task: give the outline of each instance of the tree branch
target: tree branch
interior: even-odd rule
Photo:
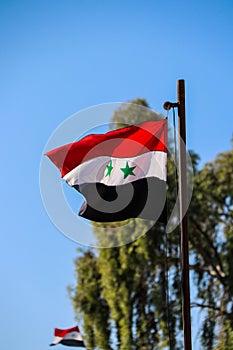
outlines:
[[[194,307],[206,308],[216,311],[220,312],[218,313],[220,314],[216,314],[216,316],[220,316],[225,315],[229,316],[230,315],[227,311],[220,308],[221,307],[216,307],[215,305],[203,304],[194,302],[189,305],[193,308]]]
[[[195,270],[197,272],[206,272],[210,274],[210,275],[214,277],[218,277],[215,269],[213,270],[212,270],[207,267],[201,266],[198,264],[192,264],[194,265],[189,265],[189,269],[191,270]],[[224,276],[221,277],[225,277],[225,275],[225,274],[221,272]],[[217,265],[216,268],[218,267]]]
[[[197,249],[202,252],[201,253],[202,257],[207,264],[208,265],[213,267],[213,269],[221,282],[225,287],[225,273],[223,272],[221,260],[216,248],[213,246],[212,242],[208,236],[201,228],[197,223],[197,222],[191,219],[190,219],[192,223],[200,233],[204,236],[207,241],[209,245],[212,249],[214,253],[215,257],[215,260],[219,263],[215,264],[214,263],[214,259],[209,255],[207,251],[205,251],[201,245],[198,245]],[[190,239],[192,243],[196,246],[196,245],[190,234]]]

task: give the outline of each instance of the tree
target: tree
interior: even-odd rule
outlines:
[[[233,345],[232,340],[232,336],[224,339],[223,334],[223,330],[233,330],[233,271],[232,267],[233,241],[233,176],[232,172],[233,162],[233,149],[218,155],[214,161],[206,164],[201,171],[196,174],[193,198],[190,209],[190,237],[191,247],[195,262],[191,267],[195,272],[195,281],[198,292],[197,296],[200,301],[192,304],[206,310],[205,318],[203,326],[202,339],[203,345],[205,349],[213,349],[216,340],[215,335],[219,332],[217,339],[219,345],[224,341],[224,349],[230,349]]]
[[[94,349],[96,344],[102,349],[111,350],[109,337],[110,337],[109,307],[106,301],[101,294],[101,275],[98,270],[97,259],[92,252],[88,251],[81,257],[77,258],[75,265],[76,265],[76,273],[78,277],[78,285],[75,296],[73,298],[73,302],[75,310],[81,310],[84,315],[84,332],[86,336],[88,348]],[[84,285],[84,288],[79,288]]]
[[[179,241],[179,232],[178,228],[167,236],[162,225],[157,224],[148,229],[147,234],[129,244],[109,249],[102,249],[96,252],[89,250],[83,251],[82,257],[77,258],[75,262],[77,278],[77,283],[71,293],[75,311],[84,315],[84,332],[88,348],[129,350],[134,349],[143,350],[164,349],[168,347],[173,350],[183,349],[179,342],[182,325],[181,320],[181,303]],[[202,329],[202,340],[203,348],[207,350],[231,350],[233,334],[233,271],[232,266],[233,246],[233,205],[232,201],[233,193],[232,169],[233,165],[233,150],[221,154],[212,162],[205,165],[202,170],[198,170],[198,155],[191,153],[194,170],[194,191],[189,213],[189,230],[191,259],[192,263],[190,267],[197,292],[196,300],[192,302],[192,306],[204,310],[204,319]],[[123,104],[121,108],[117,110],[113,118],[113,122],[124,124],[130,121],[134,123],[141,121],[134,105]],[[176,178],[174,174],[174,164],[169,160],[168,165],[168,183],[170,191],[168,193],[168,213],[173,206],[176,194]],[[136,220],[131,220],[127,228],[131,232],[135,232],[136,237],[145,228],[141,222]],[[145,116],[146,120],[155,118],[155,113],[147,110]],[[146,100],[138,99],[134,101],[143,106],[148,107]],[[98,238],[98,224],[92,227]],[[120,239],[122,229],[120,225],[118,230]]]

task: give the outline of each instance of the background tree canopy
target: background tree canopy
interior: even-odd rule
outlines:
[[[148,350],[169,348],[173,350],[183,349],[182,335],[179,228],[167,235],[163,225],[155,224],[147,233],[132,243],[118,247],[95,251],[91,249],[80,251],[75,262],[76,285],[69,288],[76,316],[82,318],[86,344],[88,349]],[[198,155],[191,153],[194,171],[194,190],[189,212],[190,268],[193,287],[196,293],[191,306],[202,310],[203,322],[201,329],[201,341],[204,350],[233,350],[233,344],[233,180],[233,148],[231,150],[218,155],[215,160],[198,169]],[[112,121],[122,124],[143,122],[132,105],[124,104],[115,113]],[[174,206],[177,186],[174,165],[172,161],[168,159],[168,211]],[[140,221],[132,220],[126,228],[136,234],[145,229]],[[146,100],[138,99],[131,102],[148,107]],[[147,111],[146,120],[155,118],[154,112]],[[98,237],[98,224],[92,227]],[[119,226],[119,233],[123,228]],[[155,116],[161,118],[161,114]]]

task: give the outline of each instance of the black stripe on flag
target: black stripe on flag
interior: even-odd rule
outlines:
[[[98,222],[113,222],[125,220],[131,218],[139,218],[157,221],[159,218],[159,222],[166,223],[166,208],[165,204],[166,200],[166,182],[154,177],[145,178],[119,186],[110,186],[100,183],[90,183],[72,186],[83,195],[86,199],[81,208],[79,214],[83,218]]]
[[[60,343],[61,344],[68,346],[77,347],[85,347],[84,342],[80,340],[70,339],[62,339]]]

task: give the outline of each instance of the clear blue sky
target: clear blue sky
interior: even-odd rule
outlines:
[[[74,325],[74,314],[66,290],[67,285],[74,282],[73,260],[76,256],[76,244],[62,235],[51,223],[42,205],[39,188],[39,166],[44,147],[53,130],[65,119],[77,111],[100,103],[125,101],[138,97],[145,97],[153,109],[162,111],[162,105],[167,100],[176,101],[176,80],[183,77],[186,81],[187,109],[187,133],[188,147],[200,154],[203,163],[213,159],[217,153],[228,150],[231,146],[232,128],[233,66],[233,0],[157,1],[150,0],[138,1],[75,0],[25,1],[0,0],[0,71],[1,159],[1,250],[0,259],[1,287],[0,310],[1,348],[12,350],[46,350],[53,337],[53,327],[68,327]]]

